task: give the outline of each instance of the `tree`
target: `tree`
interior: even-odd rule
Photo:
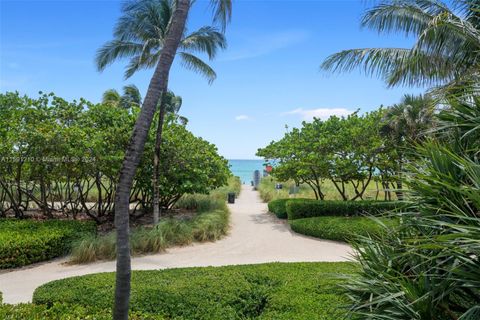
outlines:
[[[295,128],[289,132],[279,141],[270,143],[267,147],[258,150],[257,155],[277,161],[272,174],[282,181],[293,179],[297,184],[306,183],[312,188],[317,199],[324,199],[322,188],[323,180],[331,180],[343,200],[353,200],[362,198],[373,177],[377,164],[379,155],[382,150],[382,140],[379,134],[379,123],[381,112],[377,111],[360,116],[356,113],[343,118],[333,116],[326,120],[315,119],[311,122],[303,122],[300,129]],[[351,198],[347,191],[346,185],[352,186],[354,194]]]
[[[125,73],[126,79],[141,69],[150,68],[154,66],[164,42],[174,7],[175,2],[170,0],[161,0],[159,1],[147,1],[144,8],[135,13],[141,16],[141,25],[134,25],[131,18],[125,18],[118,23],[115,34],[115,40],[106,43],[99,51],[97,57],[97,64],[103,67],[119,57],[131,56],[130,61]],[[179,46],[180,52],[177,53],[181,59],[182,65],[206,77],[210,83],[214,81],[216,74],[212,68],[193,53],[206,53],[209,59],[213,59],[218,50],[226,48],[226,41],[223,34],[219,32],[213,27],[205,26],[194,32],[183,37]],[[158,192],[156,183],[158,179],[158,165],[159,157],[157,152],[154,157],[154,177],[152,186],[154,190],[153,209],[154,223],[158,222],[159,213]],[[159,111],[160,115],[157,130],[157,142],[156,151],[160,150],[163,121],[166,111],[164,107],[172,103],[161,99]],[[166,100],[171,99],[166,91],[164,95]]]
[[[480,245],[480,200],[478,194],[480,162],[478,156],[480,136],[480,98],[466,101],[452,101],[447,108],[439,113],[433,139],[428,139],[420,145],[410,145],[417,153],[416,164],[407,167],[409,188],[413,201],[399,219],[398,213],[391,213],[391,217],[401,222],[395,226],[386,228],[381,237],[363,237],[354,244],[356,259],[360,266],[359,272],[348,279],[345,285],[350,303],[351,318],[370,319],[474,320],[479,318],[480,284],[479,269]]]
[[[158,182],[160,170],[160,161],[162,138],[163,125],[164,121],[165,114],[172,113],[177,113],[180,109],[182,104],[182,100],[180,96],[176,96],[172,91],[167,91],[162,97],[160,108],[159,117],[156,132],[155,147],[153,159],[153,174],[152,178],[153,194],[153,220],[154,224],[157,224],[159,220],[161,204],[160,201],[160,192]]]
[[[114,315],[115,319],[128,319],[131,268],[129,238],[129,196],[136,170],[140,160],[157,105],[163,93],[167,91],[167,85],[170,69],[178,49],[181,44],[191,4],[191,0],[177,0],[174,7],[161,48],[158,41],[150,46],[145,47],[140,43],[132,42],[137,40],[137,31],[148,29],[146,23],[149,9],[156,6],[159,2],[154,0],[146,1],[128,3],[123,9],[123,14],[118,23],[114,34],[120,36],[120,40],[125,40],[125,45],[119,44],[118,39],[101,49],[97,58],[97,65],[101,71],[115,59],[128,56],[134,57],[127,68],[126,75],[135,70],[146,65],[155,66],[155,70],[151,80],[140,112],[134,127],[131,141],[126,151],[124,161],[119,176],[115,199],[115,224],[117,232],[117,264]],[[224,28],[231,17],[231,0],[216,0],[211,2],[214,6],[214,20],[221,22]],[[156,54],[151,58],[145,59],[147,55],[153,49],[157,49]]]
[[[416,41],[412,48],[366,48],[345,50],[328,57],[322,64],[323,69],[338,72],[349,71],[355,68],[361,68],[368,74],[381,76],[390,87],[404,84],[411,85],[441,86],[439,92],[446,94],[471,91],[472,86],[478,90],[479,77],[480,29],[480,4],[476,1],[454,0],[452,4],[435,0],[414,1],[408,0],[383,0],[365,13],[361,22],[362,26],[383,33],[390,33],[397,32],[416,37]]]
[[[398,199],[403,199],[402,184],[402,172],[404,168],[404,164],[412,158],[411,145],[419,143],[425,140],[428,134],[434,127],[435,102],[431,97],[422,95],[417,96],[405,95],[400,103],[387,108],[384,113],[380,130],[381,134],[386,138],[386,145],[385,152],[392,156],[396,165],[392,164],[395,169],[396,194]]]
[[[121,107],[127,109],[134,107],[140,107],[142,102],[141,94],[138,88],[135,85],[131,84],[123,87],[123,95],[120,95],[118,91],[114,89],[109,89],[104,92],[102,98],[102,102],[103,104],[117,107]]]

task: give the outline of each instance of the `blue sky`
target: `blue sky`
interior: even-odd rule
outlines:
[[[330,75],[318,69],[325,56],[344,49],[367,47],[409,47],[413,41],[399,35],[382,35],[360,28],[359,23],[363,11],[371,1],[354,0],[270,1],[234,0],[233,22],[227,29],[228,48],[211,63],[219,76],[211,86],[199,76],[175,64],[171,73],[170,88],[184,99],[181,114],[189,118],[189,130],[216,144],[221,154],[230,159],[253,159],[257,149],[284,135],[285,126],[299,126],[302,120],[307,120],[314,116],[327,117],[331,114],[344,114],[359,109],[364,112],[397,102],[404,93],[420,93],[421,89],[409,88],[388,89],[381,80],[367,77],[357,72],[339,75]],[[97,72],[94,65],[95,51],[106,41],[110,40],[113,27],[120,14],[121,1],[80,1],[12,1],[0,0],[0,92],[16,90],[36,97],[38,91],[53,92],[66,99],[85,98],[95,102],[100,101],[102,93],[109,88],[121,89],[125,84],[135,83],[145,93],[152,71],[141,72],[127,80],[122,79],[125,61],[117,62],[102,73]],[[206,0],[197,0],[189,21],[189,29],[193,30],[210,23],[211,19]]]

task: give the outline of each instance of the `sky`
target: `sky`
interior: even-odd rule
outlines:
[[[216,81],[211,85],[202,77],[185,69],[176,61],[172,68],[169,84],[171,90],[184,99],[181,114],[189,119],[188,128],[195,134],[217,145],[220,153],[228,159],[254,159],[256,150],[282,137],[288,128],[300,126],[302,121],[318,117],[325,119],[332,115],[346,115],[358,109],[365,112],[397,103],[405,93],[418,94],[423,89],[406,87],[388,88],[380,79],[369,77],[357,72],[335,75],[320,70],[319,66],[328,55],[345,49],[371,47],[409,47],[414,41],[401,35],[380,35],[373,31],[360,28],[361,15],[373,1],[357,0],[262,0],[234,0],[232,22],[227,29],[228,48],[210,63],[218,75]],[[141,71],[125,81],[123,73],[128,60],[117,61],[100,74],[95,67],[94,60],[96,50],[112,37],[112,30],[121,13],[121,1],[107,0],[88,0],[80,1],[66,0],[48,1],[0,0],[0,92],[15,91],[35,97],[39,91],[50,92],[69,100],[82,97],[94,102],[100,102],[103,91],[113,88],[119,90],[126,84],[136,84],[145,95],[153,70]],[[187,25],[191,32],[211,23],[211,11],[206,0],[196,0]]]

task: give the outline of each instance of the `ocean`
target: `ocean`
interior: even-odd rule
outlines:
[[[253,179],[253,172],[258,169],[262,175],[264,167],[264,160],[228,160],[230,165],[231,170],[234,175],[240,177],[241,182],[246,184],[250,184]]]

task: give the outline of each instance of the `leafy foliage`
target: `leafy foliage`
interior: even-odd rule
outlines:
[[[314,119],[311,123],[303,122],[300,129],[295,128],[286,134],[281,140],[272,142],[264,148],[258,150],[257,155],[274,164],[273,175],[280,181],[294,180],[297,185],[306,184],[310,186],[317,199],[325,199],[324,183],[325,179],[331,181],[343,200],[350,200],[347,188],[355,192],[351,200],[362,199],[370,183],[376,178],[388,181],[388,177],[374,174],[381,165],[393,163],[391,161],[387,162],[383,154],[385,143],[380,134],[380,124],[382,117],[382,110],[360,116],[356,113],[344,118],[331,117],[327,120]]]
[[[72,242],[86,235],[92,235],[96,233],[96,227],[95,223],[89,222],[52,220],[48,221],[16,220],[6,219],[0,219],[0,269],[18,267],[50,259],[68,253],[71,249]]]
[[[283,219],[287,219],[287,211],[286,206],[287,202],[294,201],[309,201],[306,199],[299,199],[301,198],[291,199],[287,198],[285,199],[278,199],[268,202],[268,210],[276,215],[278,218]]]
[[[383,213],[401,208],[404,204],[398,201],[370,201],[366,200],[358,201],[322,201],[305,200],[301,201],[288,201],[286,204],[286,209],[289,220],[304,218],[324,216],[347,216],[370,215],[378,215]]]
[[[379,318],[386,319],[478,319],[478,305],[480,300],[479,281],[480,233],[479,202],[480,166],[478,155],[479,128],[478,124],[480,105],[477,98],[469,101],[451,100],[449,108],[441,112],[435,141],[429,141],[416,149],[420,160],[417,165],[409,168],[409,185],[415,200],[407,212],[402,214],[402,222],[398,227],[389,229],[380,240],[367,237],[354,246],[357,250],[357,261],[362,265],[359,274],[349,279],[349,284],[345,286],[351,301],[351,312],[353,316],[363,319]]]
[[[292,230],[298,233],[323,239],[342,241],[349,242],[354,241],[362,236],[370,236],[375,237],[387,231],[379,222],[390,226],[395,224],[395,220],[378,218],[381,220],[374,220],[368,217],[349,217],[321,216],[323,217],[318,217],[298,219],[289,221]]]
[[[58,212],[74,217],[81,211],[100,223],[111,218],[118,174],[134,123],[139,110],[134,103],[128,108],[108,104],[93,104],[84,100],[68,102],[51,94],[43,94],[36,100],[14,93],[0,94],[0,136],[3,142],[0,147],[0,217],[12,212],[18,217],[23,217],[25,210],[40,209],[49,217]],[[169,208],[185,193],[206,193],[226,183],[230,174],[226,160],[218,154],[215,146],[195,136],[186,129],[184,121],[175,115],[171,115],[165,126],[165,141],[162,148],[162,173],[160,180],[164,207]],[[151,208],[152,187],[151,178],[155,132],[151,128],[146,152],[136,176],[134,188],[131,193],[130,202],[137,208],[147,211]]]
[[[345,310],[337,307],[346,299],[337,288],[341,282],[336,275],[340,273],[351,273],[356,269],[355,265],[348,263],[271,263],[269,264],[236,266],[176,269],[157,271],[134,271],[132,277],[132,294],[131,305],[132,311],[159,315],[169,319],[304,319],[338,319],[345,315]],[[109,273],[99,274],[72,278],[51,282],[38,288],[34,294],[34,303],[51,305],[58,301],[93,308],[104,309],[110,306],[113,296],[114,273]]]
[[[54,320],[60,319],[77,320],[107,320],[112,319],[111,308],[107,308],[103,310],[93,310],[88,307],[76,305],[59,303],[55,303],[51,306],[43,305],[28,304],[24,304],[8,305],[9,304],[0,305],[0,318],[6,320],[18,320],[31,319]],[[148,314],[136,312],[131,312],[128,319],[137,320],[163,320],[164,317]]]

